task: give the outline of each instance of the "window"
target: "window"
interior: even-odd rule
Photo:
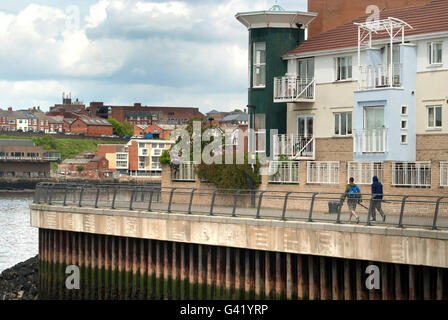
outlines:
[[[253,87],[265,87],[266,77],[266,43],[261,42],[259,43],[254,43],[253,62]]]
[[[402,106],[401,109],[401,115],[403,116],[407,116],[408,114],[408,107],[406,106]]]
[[[427,122],[427,128],[430,129],[440,129],[442,126],[442,106],[428,106],[427,109],[427,115],[428,113]]]
[[[302,59],[298,60],[297,67],[298,68],[297,72],[299,76],[300,79],[306,80],[310,80],[314,78],[314,58],[310,58],[306,59]]]
[[[347,80],[352,78],[352,57],[338,57],[336,61],[336,80],[340,81],[341,80]]]
[[[428,51],[429,63],[430,65],[437,64],[441,64],[442,62],[442,42],[432,42],[428,44]]]
[[[402,187],[431,187],[431,166],[430,162],[397,162],[392,164],[392,185]]]
[[[401,144],[408,144],[408,135],[406,134],[401,134]]]
[[[378,177],[380,181],[383,181],[383,175],[384,167],[382,162],[348,162],[348,175],[347,180],[351,177],[355,178],[355,183],[359,185],[371,185],[373,177],[376,176]]]
[[[339,162],[318,162],[309,161],[307,164],[307,184],[339,184],[339,172],[340,166]]]
[[[335,135],[342,136],[351,135],[352,133],[352,113],[350,112],[346,112],[342,113],[336,113],[334,114],[335,118]]]
[[[407,130],[408,128],[408,120],[401,120],[401,129],[403,130]]]

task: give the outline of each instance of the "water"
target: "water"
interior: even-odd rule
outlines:
[[[0,273],[5,270],[38,254],[38,228],[30,228],[30,222],[29,205],[32,201],[33,193],[6,193],[0,191]]]

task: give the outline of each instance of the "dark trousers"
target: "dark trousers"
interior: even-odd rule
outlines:
[[[371,217],[374,221],[376,218],[376,213],[377,209],[378,211],[383,218],[385,215],[383,210],[382,209],[381,204],[382,200],[378,199],[375,200],[372,200],[371,209]]]

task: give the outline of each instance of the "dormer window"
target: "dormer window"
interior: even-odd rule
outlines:
[[[340,57],[336,58],[336,80],[339,81],[347,80],[352,79],[352,59],[351,55],[346,57]]]
[[[442,42],[430,42],[428,45],[428,50],[429,64],[432,65],[437,64],[441,64],[442,62]]]
[[[260,42],[254,43],[253,54],[253,88],[261,87],[261,88],[265,87],[266,81],[266,42]]]

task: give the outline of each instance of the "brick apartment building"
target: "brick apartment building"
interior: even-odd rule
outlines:
[[[159,125],[154,124],[150,125],[134,125],[134,135],[137,136],[143,136],[146,134],[153,134],[155,139],[170,140],[170,138],[172,134],[175,129],[175,125]]]
[[[179,125],[186,124],[191,118],[204,118],[205,116],[200,112],[198,108],[186,107],[168,107],[146,106],[142,106],[141,103],[136,103],[132,106],[105,106],[103,102],[92,102],[87,110],[91,116],[106,118],[113,118],[121,122],[126,121],[138,125],[150,125],[153,123]]]
[[[75,120],[70,124],[70,132],[77,134],[83,134],[86,136],[96,137],[100,137],[103,135],[113,135],[113,127],[107,120],[100,118],[79,118]],[[66,122],[65,126],[68,128],[69,122]]]
[[[67,159],[63,161],[63,163],[58,166],[58,171],[61,173],[76,176],[91,178],[103,178],[111,176],[112,173],[109,169],[109,162],[104,156],[100,156],[96,155],[94,151],[84,151],[79,154],[73,159]]]

